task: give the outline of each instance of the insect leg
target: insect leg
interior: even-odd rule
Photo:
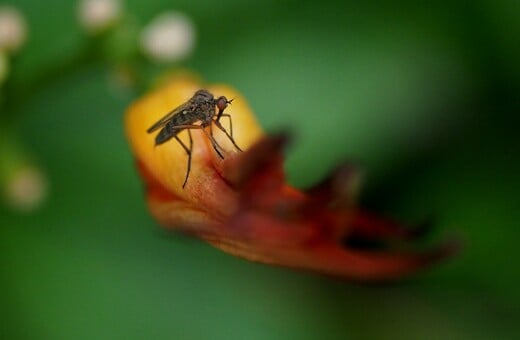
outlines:
[[[228,117],[229,121],[230,129],[230,134],[232,138],[233,136],[233,129],[231,115],[229,114],[223,114],[220,116],[227,117]],[[218,122],[218,119],[217,120]]]
[[[188,155],[187,171],[186,175],[182,188],[184,188],[187,182],[191,168],[192,150],[193,142],[191,132],[189,129],[188,132],[190,145],[189,150],[190,148],[190,151]]]
[[[237,150],[242,151],[240,147],[238,146],[233,138],[225,129],[220,123],[220,122],[215,120],[214,122],[221,131],[223,131],[233,144],[236,148]]]
[[[182,188],[184,188],[187,182],[191,168],[192,148],[193,143],[192,138],[191,132],[192,131],[188,130],[190,144],[189,142],[189,148],[179,139],[177,135],[174,135],[174,137],[180,144],[186,152],[188,156],[187,170],[184,182],[183,183]]]
[[[221,158],[222,160],[223,158],[223,157],[221,153],[216,146],[220,147],[214,138],[213,133],[212,125],[211,124],[209,125],[210,129],[210,136],[208,136],[211,142],[214,149]],[[204,132],[206,131],[204,130],[203,130]]]
[[[209,126],[210,128],[210,134],[213,138],[213,131],[211,123]]]
[[[212,135],[208,134],[208,133],[205,129],[206,125],[178,125],[177,124],[176,129],[199,129],[203,131],[206,135],[210,141],[214,149],[222,160],[224,158],[222,154],[219,149],[223,149],[222,148],[217,142]]]
[[[219,150],[220,146],[214,138],[212,134],[210,135],[207,133],[205,129],[202,129],[202,130],[207,136],[209,138],[212,145],[214,149],[220,157],[221,159],[225,159]],[[211,131],[211,126],[210,129]]]
[[[191,137],[190,140],[190,148],[189,148],[179,139],[177,135],[174,135],[174,137],[181,145],[188,155],[189,153],[190,155],[191,147]]]

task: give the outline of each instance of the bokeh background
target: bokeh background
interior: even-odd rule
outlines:
[[[107,48],[83,53],[90,39],[77,22],[75,0],[17,0],[12,3],[24,14],[29,29],[28,40],[12,65],[9,81],[13,89],[1,114],[48,179],[48,195],[37,210],[26,214],[0,205],[0,337],[6,339],[414,339],[512,339],[519,334],[520,305],[518,239],[520,168],[518,134],[520,67],[520,3],[515,0],[440,1],[426,4],[413,1],[284,1],[128,0],[125,4],[125,27]],[[176,64],[146,66],[146,59],[133,60],[144,78],[153,78],[162,68],[187,67],[209,82],[225,82],[242,91],[268,132],[290,126],[297,137],[288,154],[287,169],[290,182],[302,188],[318,181],[340,162],[351,158],[365,167],[366,180],[360,203],[378,212],[410,223],[433,217],[437,227],[433,240],[456,236],[466,243],[460,256],[406,281],[382,285],[364,285],[243,261],[220,252],[199,241],[164,233],[146,211],[143,193],[123,131],[122,117],[126,107],[146,87],[141,80],[136,87],[123,85],[114,65],[126,58],[141,28],[158,14],[171,8],[189,15],[198,32],[193,54]]]

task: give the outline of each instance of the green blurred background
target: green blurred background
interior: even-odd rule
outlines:
[[[10,114],[22,140],[46,172],[50,183],[49,197],[36,213],[21,214],[0,206],[0,337],[7,339],[382,339],[507,339],[519,334],[520,301],[518,253],[519,158],[518,127],[520,68],[520,3],[516,1],[442,1],[426,5],[410,1],[358,2],[338,1],[199,1],[126,0],[126,9],[136,30],[166,9],[181,10],[194,20],[198,36],[194,54],[181,64],[199,73],[208,82],[226,82],[242,91],[268,131],[291,126],[297,137],[288,154],[287,170],[291,183],[303,187],[318,181],[339,162],[351,158],[363,165],[367,175],[361,202],[367,207],[406,222],[416,222],[432,215],[437,222],[437,239],[453,234],[465,241],[464,251],[456,258],[403,282],[384,285],[362,285],[295,271],[251,263],[220,252],[197,240],[164,233],[146,211],[142,187],[124,136],[122,120],[124,110],[136,96],[135,90],[113,87],[110,63],[93,58],[70,70],[65,67],[87,39],[78,26],[74,1],[15,0],[14,4],[25,14],[30,30],[29,41],[13,67],[12,78],[22,84],[32,82],[42,71],[57,66],[52,77],[23,96]],[[148,67],[145,72],[154,73],[158,67]]]

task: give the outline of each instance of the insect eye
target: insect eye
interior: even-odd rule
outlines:
[[[227,107],[229,102],[226,97],[222,96],[217,99],[217,108],[221,111],[222,111]]]

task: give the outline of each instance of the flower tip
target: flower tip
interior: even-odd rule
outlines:
[[[266,136],[254,144],[246,151],[224,160],[222,173],[228,181],[238,188],[243,187],[250,179],[266,169],[272,167],[276,168],[282,163],[282,151],[289,143],[291,139],[290,134],[286,132],[279,132],[281,133]]]
[[[338,207],[348,208],[356,204],[355,203],[363,180],[363,172],[358,164],[345,162],[339,166],[327,177],[317,184],[306,190],[306,193],[313,197],[315,201],[321,201],[325,203],[333,203]]]

